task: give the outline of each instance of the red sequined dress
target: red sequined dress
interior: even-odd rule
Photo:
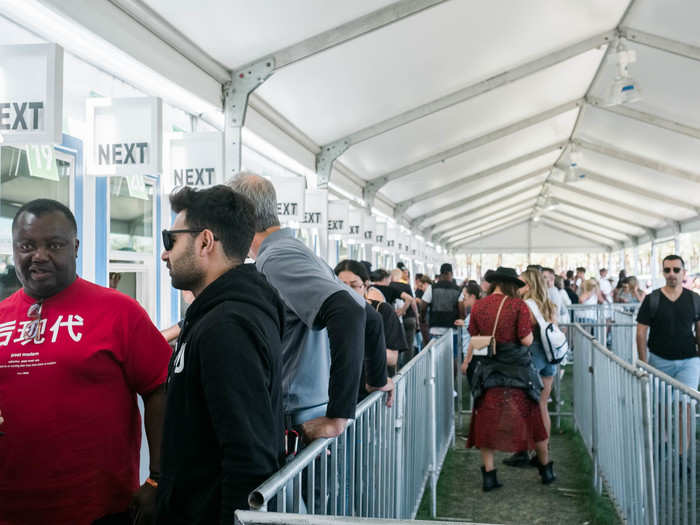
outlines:
[[[535,449],[534,444],[548,437],[545,429],[539,404],[529,397],[524,390],[515,388],[497,387],[487,389],[483,395],[476,400],[470,426],[466,447],[488,448],[508,452],[516,452]],[[531,333],[532,329],[529,309],[523,300],[515,298],[508,298],[502,308],[495,336],[498,343],[519,343],[520,339]],[[471,335],[491,335],[500,303],[505,295],[494,293],[476,302],[472,308],[468,330]]]

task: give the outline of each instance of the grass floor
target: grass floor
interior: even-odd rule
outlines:
[[[569,524],[620,524],[609,498],[596,494],[592,487],[592,471],[591,462],[582,441],[571,425],[568,418],[563,418],[561,429],[553,430],[550,442],[551,456],[554,462],[557,481],[548,486],[541,485],[537,470],[533,468],[513,468],[505,466],[500,461],[509,454],[497,453],[496,458],[499,480],[505,485],[500,489],[485,494],[481,489],[480,455],[477,449],[464,449],[469,416],[465,415],[463,419],[464,427],[457,430],[457,447],[448,452],[437,487],[437,519],[498,524]],[[430,519],[430,491],[428,487],[418,512],[417,519]],[[562,399],[571,400],[570,368],[562,381]],[[565,400],[562,410],[571,412],[571,403]]]

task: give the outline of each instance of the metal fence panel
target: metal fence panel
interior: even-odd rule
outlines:
[[[453,336],[450,332],[436,339],[401,369],[394,379],[396,386],[393,407],[386,407],[386,394],[374,392],[359,404],[355,416],[341,436],[330,439],[319,439],[308,445],[290,462],[251,493],[249,499],[251,509],[339,516],[357,516],[371,518],[414,519],[426,487],[430,481],[432,515],[436,513],[436,485],[440,470],[455,431],[453,368]]]

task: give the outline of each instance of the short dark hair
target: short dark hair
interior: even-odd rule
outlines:
[[[576,270],[576,272],[581,272],[585,273],[586,272],[586,268],[584,267],[577,267]]]
[[[555,274],[554,270],[552,268],[546,267],[541,267],[541,271],[542,273],[546,272],[550,273]]]
[[[533,269],[541,272],[543,269],[541,265],[537,264],[530,264],[525,268],[528,270]]]
[[[425,274],[421,273],[416,273],[414,277],[415,280],[420,280],[423,276]]]
[[[344,271],[349,271],[357,275],[364,282],[370,281],[370,276],[365,265],[362,262],[354,260],[346,259],[338,263],[334,269],[335,276]]]
[[[451,264],[449,263],[443,263],[440,267],[440,275],[444,275],[453,273],[453,268]]]
[[[221,241],[224,252],[228,258],[243,261],[247,255],[255,232],[255,211],[252,202],[245,196],[224,185],[217,185],[210,188],[198,190],[189,187],[185,187],[169,196],[172,210],[177,213],[186,210],[186,221],[188,226],[193,229],[209,229]]]
[[[673,254],[666,256],[662,261],[662,267],[664,262],[669,261],[678,260],[681,262],[682,268],[685,268],[685,264],[683,259],[680,255]]]
[[[378,269],[376,270],[371,272],[370,276],[370,280],[373,282],[378,282],[383,280],[390,276],[390,275],[386,270],[382,269]]]
[[[573,279],[574,275],[574,271],[572,270],[568,270],[566,273],[567,280],[568,279]]]
[[[515,282],[508,280],[492,280],[487,294],[490,295],[494,292],[496,287],[499,287],[503,293],[505,295],[512,298],[518,298],[518,291],[520,287]]]
[[[474,281],[469,281],[466,286],[465,288],[466,292],[466,294],[470,295],[475,296],[479,298],[481,294],[481,287]]]
[[[12,230],[14,231],[19,216],[23,213],[29,213],[38,217],[48,213],[58,212],[63,214],[69,222],[71,226],[73,234],[77,236],[77,223],[73,214],[69,208],[60,202],[50,199],[36,199],[26,203],[19,208],[14,217],[12,223]]]

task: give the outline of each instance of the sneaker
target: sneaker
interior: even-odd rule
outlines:
[[[513,467],[527,467],[530,461],[530,459],[528,451],[520,451],[522,452],[517,452],[507,458],[503,459],[503,464]]]

